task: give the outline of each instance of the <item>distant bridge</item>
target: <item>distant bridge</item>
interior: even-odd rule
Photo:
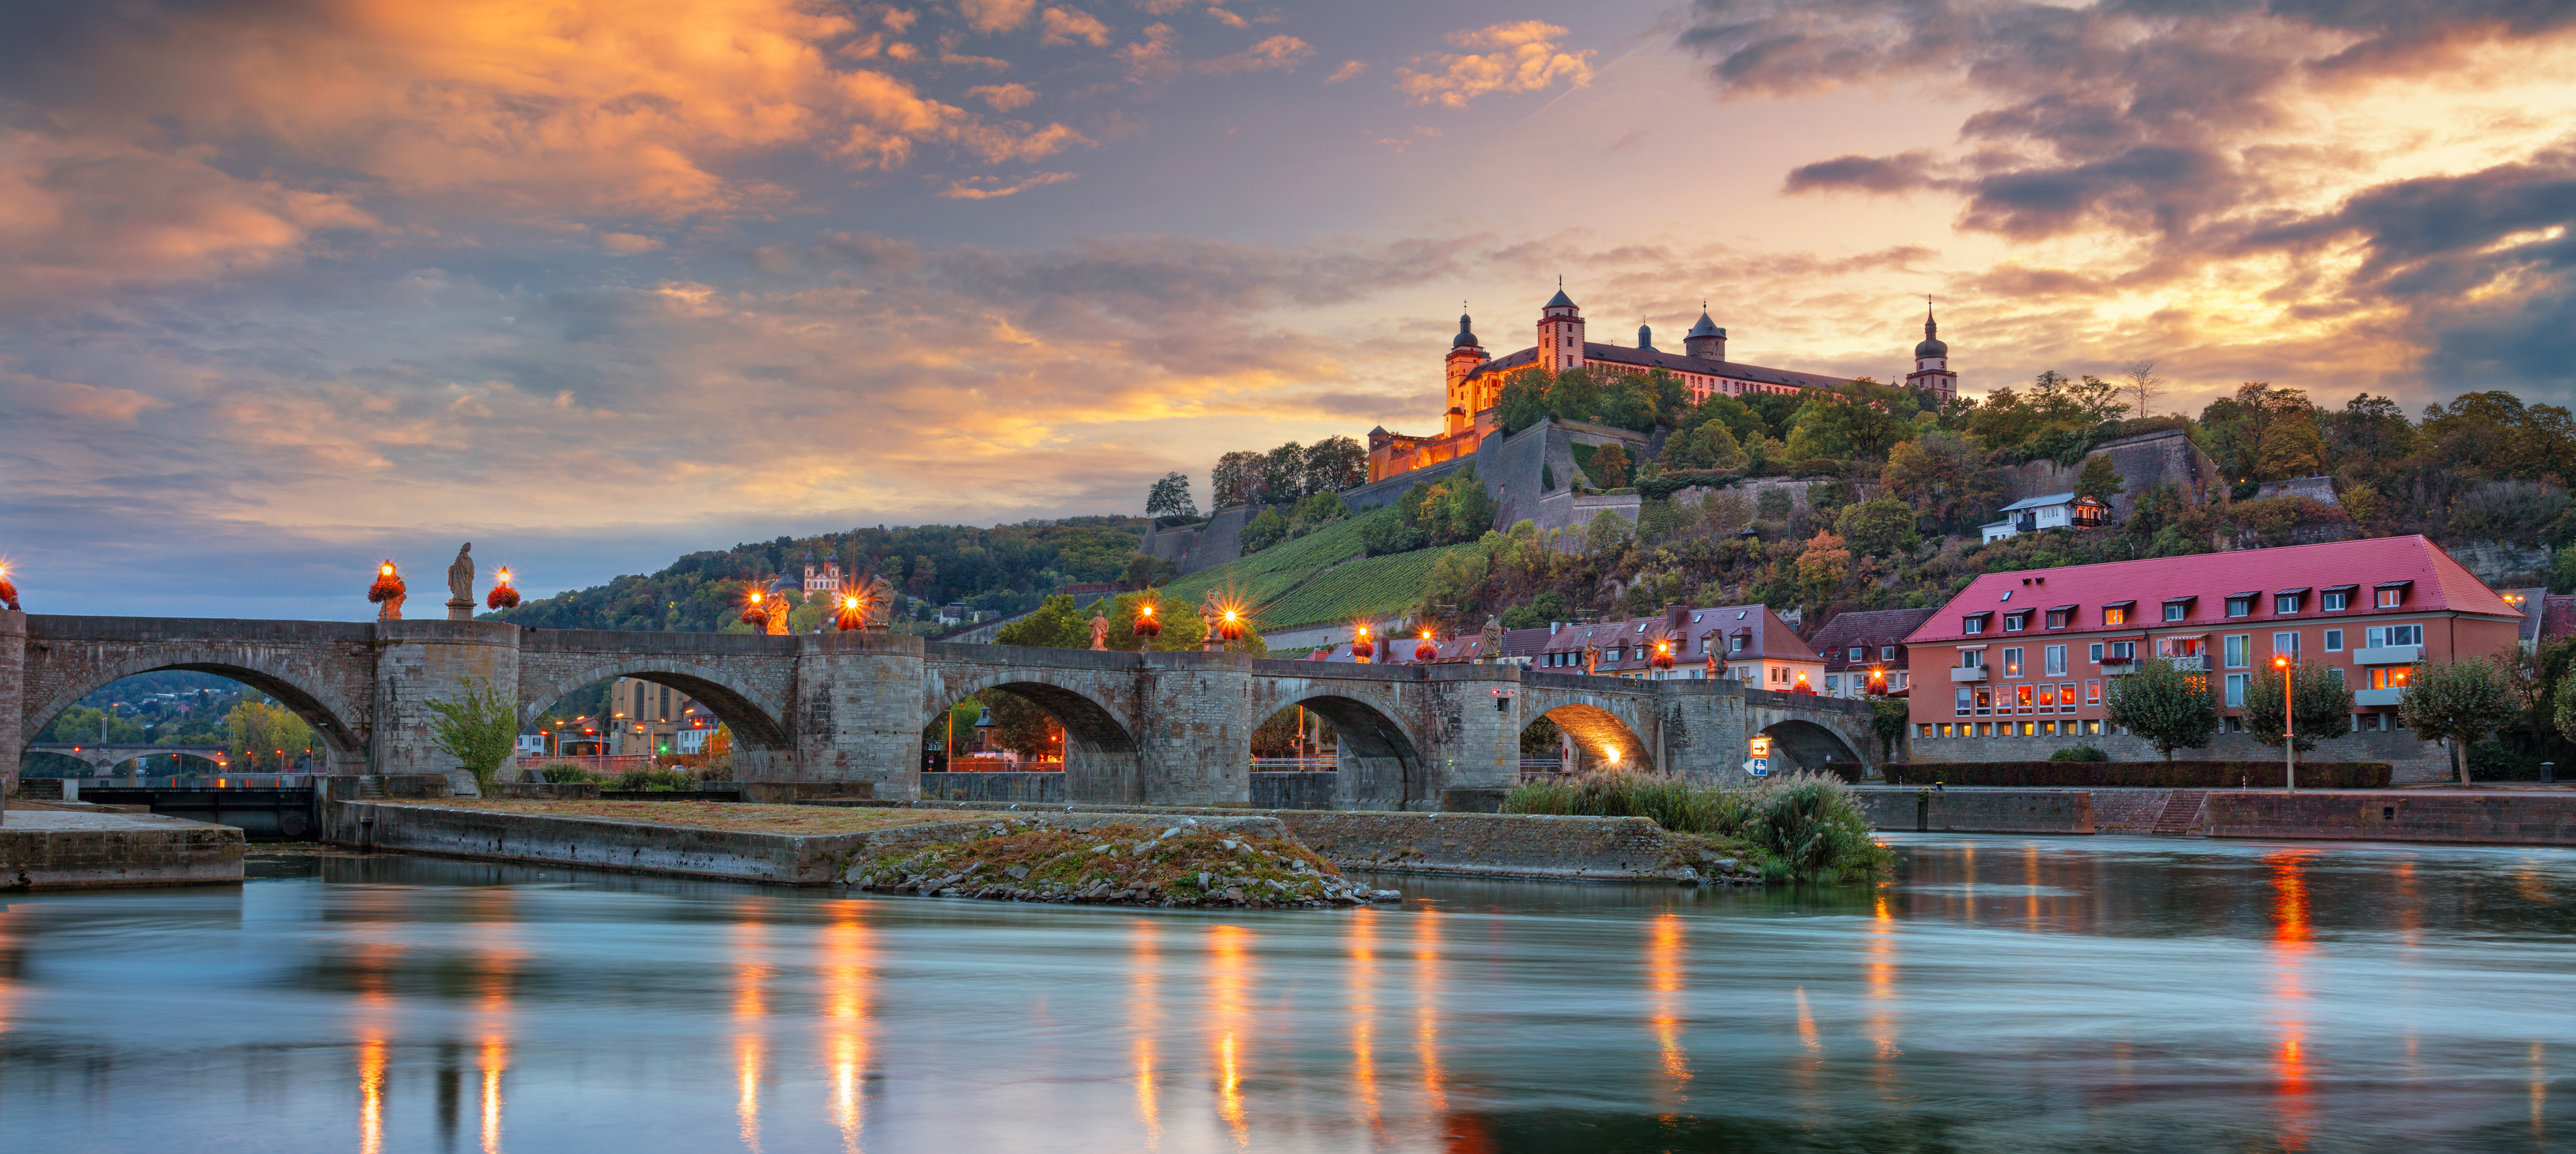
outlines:
[[[176,745],[37,742],[26,746],[28,753],[48,753],[83,761],[99,772],[103,772],[127,761],[164,755],[191,757],[221,767],[227,757],[226,747],[215,745]],[[50,718],[36,728],[40,733],[44,725],[52,722]]]
[[[431,742],[429,701],[454,698],[466,678],[486,679],[515,696],[523,723],[589,683],[621,675],[672,687],[708,706],[734,733],[736,775],[749,780],[866,780],[885,798],[918,797],[922,731],[960,698],[998,688],[1038,703],[1065,727],[1067,796],[1077,801],[1177,804],[1247,804],[1252,730],[1279,709],[1301,705],[1331,721],[1339,738],[1335,803],[1346,808],[1439,809],[1451,791],[1501,789],[1516,782],[1521,730],[1542,715],[1556,722],[1591,758],[1711,782],[1742,781],[1752,733],[1773,735],[1786,767],[1867,762],[1874,745],[1867,702],[1750,689],[1732,680],[1635,681],[1494,665],[1370,665],[1262,660],[1231,653],[1134,653],[937,642],[873,632],[786,636],[526,629],[503,622],[426,620],[354,623],[28,615],[0,610],[0,745],[13,772],[33,736],[79,699],[120,678],[170,668],[225,675],[274,697],[313,726],[333,774],[441,773],[454,766]]]

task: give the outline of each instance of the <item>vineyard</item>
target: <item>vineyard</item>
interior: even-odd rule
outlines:
[[[1477,549],[1481,546],[1471,543],[1351,561],[1325,572],[1273,602],[1256,606],[1255,617],[1258,627],[1267,632],[1364,619],[1389,624],[1412,611],[1420,597],[1423,580],[1438,558],[1454,552]]]
[[[1338,563],[1360,557],[1363,551],[1362,525],[1370,518],[1396,516],[1392,508],[1345,519],[1304,537],[1284,541],[1258,553],[1175,580],[1162,589],[1167,603],[1194,604],[1211,589],[1227,593],[1253,608],[1280,597],[1302,581]]]

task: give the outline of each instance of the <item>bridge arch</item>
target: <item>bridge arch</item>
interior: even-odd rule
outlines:
[[[1774,740],[1774,772],[1780,772],[1779,760],[1785,759],[1789,764],[1786,768],[1821,773],[1830,772],[1833,766],[1861,767],[1867,765],[1864,756],[1834,730],[1810,720],[1788,718],[1775,721],[1758,731]]]
[[[1384,705],[1350,693],[1347,688],[1324,684],[1305,694],[1283,694],[1270,712],[1300,707],[1319,715],[1336,731],[1336,801],[1344,806],[1407,810],[1437,801],[1423,744]]]
[[[600,662],[569,675],[533,684],[523,673],[519,689],[521,725],[524,729],[564,696],[593,683],[618,677],[628,677],[675,689],[708,706],[730,730],[739,750],[773,752],[782,756],[792,751],[792,739],[778,713],[762,702],[760,692],[729,673],[693,662],[639,656]]]
[[[1001,691],[1021,698],[1048,712],[1065,731],[1064,763],[1066,798],[1073,802],[1130,802],[1142,800],[1139,743],[1132,723],[1120,710],[1045,670],[1023,670],[985,674],[951,686],[935,679],[930,682],[921,725],[927,729],[956,703],[989,691]]]
[[[28,743],[84,697],[119,680],[148,673],[174,670],[208,673],[243,684],[276,700],[313,728],[334,762],[363,766],[366,758],[365,738],[348,719],[370,717],[368,705],[339,699],[339,695],[310,681],[270,651],[261,648],[193,647],[138,653],[82,666],[80,677],[66,683],[49,698],[26,713],[21,733]]]

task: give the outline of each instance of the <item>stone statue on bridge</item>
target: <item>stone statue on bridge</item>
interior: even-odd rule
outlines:
[[[1108,648],[1106,641],[1110,629],[1110,625],[1103,612],[1096,609],[1095,614],[1089,624],[1091,636],[1091,650],[1104,651]]]
[[[770,606],[765,629],[768,636],[782,636],[792,633],[791,614],[793,609],[786,595],[793,585],[782,571],[770,584],[763,599]]]
[[[1501,662],[1505,631],[1499,616],[1490,616],[1480,635],[1477,661],[1487,664],[1495,664]]]
[[[872,574],[864,586],[863,598],[864,628],[871,630],[885,630],[891,627],[892,615],[899,596],[894,586],[884,576]]]
[[[452,595],[447,603],[448,619],[455,621],[469,621],[473,619],[474,593],[476,566],[470,556],[471,543],[467,541],[447,570],[447,583]]]

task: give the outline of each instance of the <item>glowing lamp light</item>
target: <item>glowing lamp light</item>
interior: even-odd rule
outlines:
[[[495,586],[487,594],[487,607],[496,610],[514,608],[521,604],[521,596],[512,584],[513,576],[509,569],[505,566],[496,571]]]
[[[1438,651],[1432,630],[1426,628],[1421,634],[1414,651],[1414,656],[1417,662],[1430,662],[1437,659]]]
[[[1375,653],[1375,646],[1371,639],[1369,627],[1364,623],[1356,627],[1355,636],[1350,651],[1355,660],[1360,663],[1368,663]]]
[[[1658,670],[1669,670],[1674,667],[1675,661],[1669,639],[1658,639],[1649,663]]]
[[[1136,637],[1147,639],[1159,637],[1162,629],[1153,604],[1147,603],[1139,606],[1132,630]]]
[[[1605,760],[1614,767],[1621,761],[1621,751],[1616,747],[1605,747],[1603,752]]]
[[[1241,640],[1246,635],[1246,626],[1237,607],[1226,607],[1217,625],[1217,635],[1220,640],[1229,643]]]

